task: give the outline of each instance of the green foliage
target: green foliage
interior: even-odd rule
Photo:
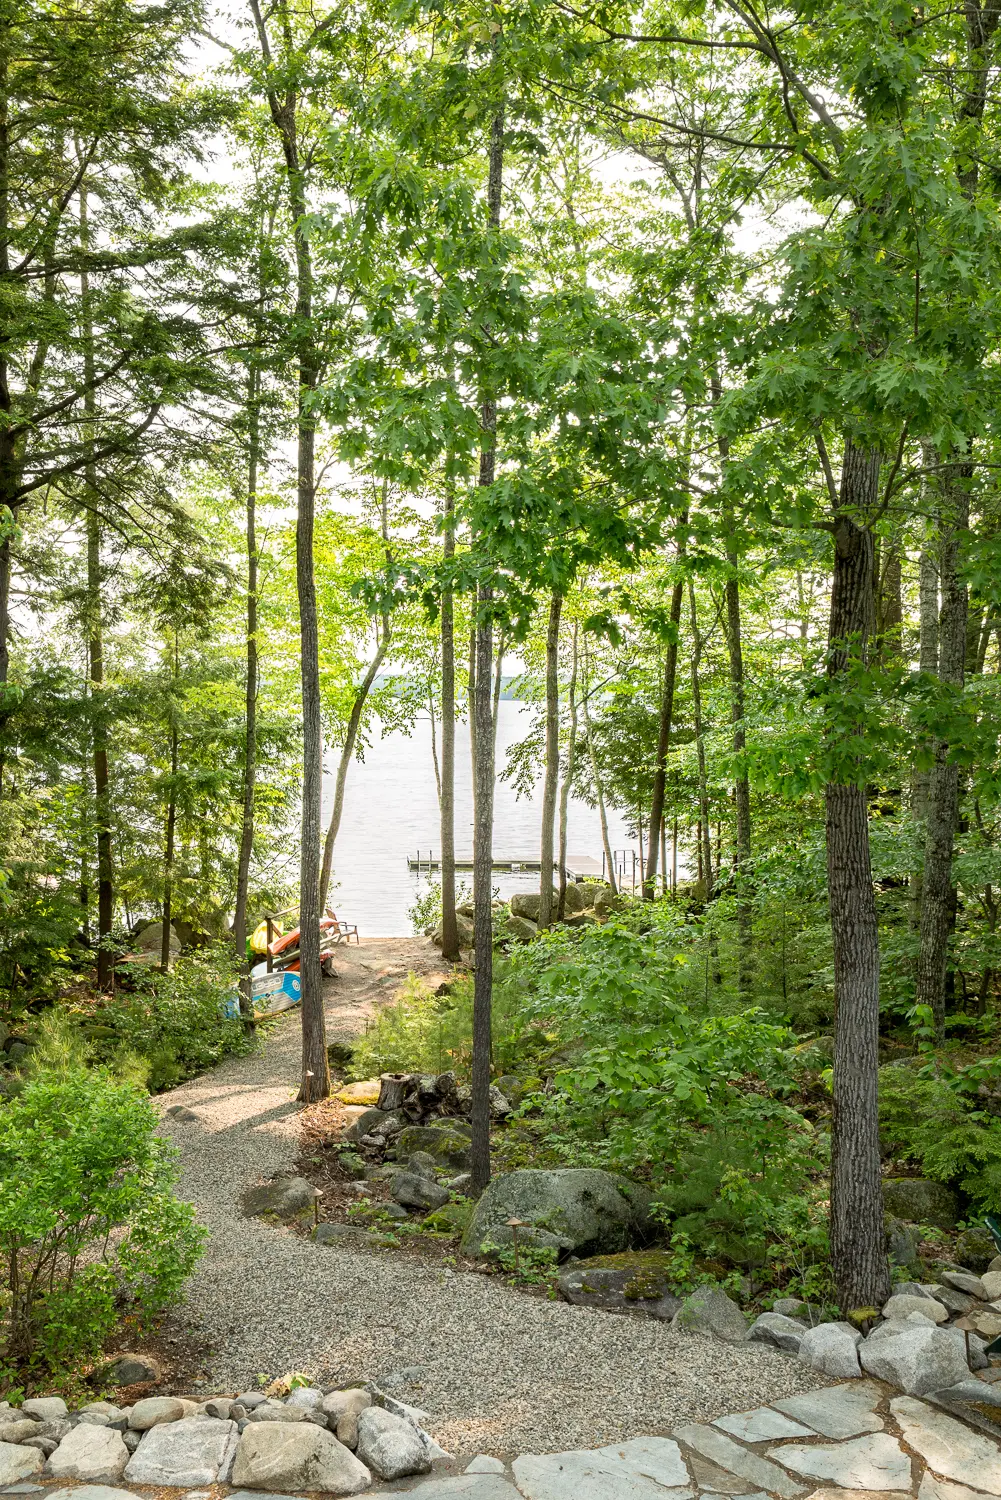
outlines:
[[[442,919],[442,889],[440,881],[431,881],[419,892],[407,913],[414,934],[419,936],[437,927]],[[472,899],[472,889],[464,882],[460,882],[456,890],[455,903],[459,906]]]
[[[467,1077],[471,1068],[473,987],[470,976],[454,980],[447,995],[434,996],[419,977],[411,973],[394,1002],[380,1011],[353,1048],[350,1074],[358,1080],[386,1071],[419,1071],[435,1073],[453,1069],[460,1077]],[[495,992],[492,1013],[492,1054],[495,1073],[501,1075],[545,1041],[539,1032],[524,1018],[515,993],[499,986]]]
[[[136,1058],[145,1070],[148,1087],[155,1092],[169,1088],[186,1077],[212,1066],[226,1056],[250,1050],[254,1044],[238,1019],[225,1015],[224,1006],[236,991],[237,973],[231,950],[223,945],[180,955],[166,974],[152,966],[131,966],[128,984],[84,1013],[80,1024],[96,1058],[120,1068],[134,1066]]]
[[[157,1116],[147,1097],[133,1085],[117,1081],[102,1069],[84,1069],[75,1063],[57,1072],[40,1069],[29,1078],[20,1094],[0,1109],[0,1240],[4,1250],[2,1372],[8,1382],[20,1372],[64,1373],[81,1360],[95,1359],[125,1310],[146,1321],[175,1300],[197,1259],[204,1233],[195,1223],[193,1209],[171,1194],[176,1177],[170,1147],[156,1136]]]
[[[880,1068],[880,1113],[881,1143],[887,1152],[916,1163],[926,1177],[961,1189],[976,1213],[995,1212],[1001,1199],[1001,1120],[986,1111],[976,1090],[983,1079],[983,1070],[978,1069],[973,1078],[964,1073],[932,1072],[916,1063],[901,1062]]]

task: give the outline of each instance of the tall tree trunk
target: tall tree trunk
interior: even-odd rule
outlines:
[[[336,773],[334,802],[324,841],[322,866],[319,882],[321,914],[325,907],[331,874],[334,849],[343,811],[347,776],[353,756],[366,702],[387,652],[390,640],[388,622],[384,619],[381,639],[376,652],[355,694]]]
[[[474,825],[474,949],[475,962],[472,1048],[471,1153],[471,1191],[481,1193],[490,1181],[490,1096],[492,981],[492,839],[494,775],[494,740],[491,683],[493,637],[491,620],[492,588],[482,582],[477,591],[474,716],[475,727]],[[502,104],[493,120],[490,139],[487,199],[489,227],[494,231],[500,227],[504,144],[504,108]],[[482,435],[479,484],[483,489],[492,486],[495,477],[497,410],[495,392],[485,385],[481,401],[480,423]]]
[[[91,456],[85,465],[87,561],[87,634],[92,716],[91,742],[94,780],[98,887],[97,986],[100,991],[110,990],[113,980],[111,944],[114,904],[112,835],[107,724],[103,690],[104,676],[101,546],[100,524],[97,512],[97,473]],[[84,400],[85,436],[89,456],[93,449],[96,408],[92,322],[89,276],[85,270],[80,277],[85,380],[88,384]],[[81,185],[79,223],[81,248],[89,249],[88,189]]]
[[[299,155],[298,97],[292,85],[279,92],[269,84],[267,94],[270,113],[283,152],[296,267],[295,341],[297,366],[297,474],[296,581],[300,620],[300,663],[303,722],[303,767],[299,898],[302,1070],[298,1100],[307,1103],[330,1095],[320,961],[320,862],[323,741],[318,653],[318,626],[313,552],[315,497],[315,420],[311,404],[321,369],[313,321],[314,280],[311,247],[308,239],[306,181]],[[259,0],[250,0],[266,72],[272,75],[273,61],[268,33]]]
[[[614,854],[610,842],[607,814],[602,781],[598,766],[588,705],[590,692],[587,652],[585,643],[584,661],[585,677],[585,690],[581,697],[581,709],[587,741],[588,753],[599,816],[599,820],[608,882],[613,893],[617,895],[618,889],[614,865]]]
[[[442,697],[442,737],[440,817],[442,916],[442,955],[453,963],[459,959],[459,947],[455,903],[455,806],[454,787],[455,765],[455,683],[454,604],[452,585],[447,581],[442,593],[441,613]],[[454,556],[454,498],[451,481],[446,479],[444,504],[443,561],[447,575]]]
[[[540,854],[540,895],[539,928],[545,929],[551,926],[554,858],[554,831],[559,775],[559,691],[558,658],[560,624],[563,596],[555,589],[551,596],[546,641],[545,693],[546,697],[545,736],[545,763]]]
[[[502,627],[499,633],[495,655],[493,682],[492,717],[492,730],[494,745],[494,753],[496,757],[496,745],[499,720],[499,707],[503,684],[503,665],[504,657],[507,647],[507,636],[505,631]]]
[[[557,916],[560,922],[564,920],[567,883],[567,863],[568,813],[569,799],[575,770],[578,717],[577,692],[578,664],[578,623],[573,625],[571,648],[571,672],[568,690],[569,721],[566,770],[560,791],[559,808],[559,892]]]
[[[476,725],[475,702],[476,676],[476,650],[477,642],[475,624],[476,604],[475,597],[472,602],[472,610],[474,622],[470,630],[467,675],[467,697],[472,783],[475,790],[476,766]]]
[[[864,1306],[882,1306],[891,1291],[883,1221],[878,1124],[879,941],[870,856],[865,786],[850,780],[829,782],[826,788],[827,864],[835,982],[835,1038],[831,1194],[831,1257],[839,1303],[844,1312]],[[829,632],[828,679],[833,694],[846,685],[853,661],[863,659],[872,630],[873,578],[873,533],[858,521],[874,514],[878,504],[881,455],[846,441],[839,498],[833,521],[834,559]]]
[[[96,512],[90,507],[86,514],[87,547],[88,649],[92,704],[92,753],[95,795],[98,890],[98,912],[97,987],[103,991],[110,989],[113,977],[113,962],[110,947],[113,923],[114,890],[107,722],[103,697],[104,669],[101,594],[100,529]]]
[[[259,456],[259,372],[253,368],[248,379],[248,460],[246,506],[247,591],[246,618],[245,747],[245,759],[241,835],[238,862],[237,889],[234,919],[234,942],[237,960],[243,971],[240,984],[240,1008],[246,1024],[253,1019],[252,984],[246,952],[250,863],[253,849],[257,750],[258,647],[258,557],[256,537],[256,502]]]
[[[5,535],[0,543],[0,691],[4,688],[8,680],[9,672],[9,608],[11,565],[11,548],[9,535]],[[0,510],[0,527],[7,526],[3,512]],[[0,695],[0,722],[3,715],[3,699]],[[4,372],[0,366],[0,376]]]
[[[948,949],[952,923],[953,884],[952,879],[953,846],[959,822],[959,766],[950,754],[951,744],[945,736],[936,742],[934,763],[929,776],[916,987],[916,1002],[931,1008],[937,1037],[944,1035]],[[967,587],[958,574],[959,546],[969,524],[969,483],[972,471],[968,465],[951,465],[941,471],[940,575],[942,600],[939,624],[939,679],[959,692],[964,685],[968,602]]]
[[[726,612],[726,630],[729,664],[732,732],[732,747],[738,766],[734,781],[735,841],[734,875],[737,892],[738,967],[738,991],[743,996],[750,995],[753,984],[753,907],[750,888],[751,823],[749,779],[746,770],[740,763],[746,748],[745,697],[737,530],[732,504],[725,498],[722,509],[722,516],[727,565],[725,592]],[[713,406],[722,399],[723,390],[718,368],[713,367],[710,378]],[[724,471],[730,456],[729,437],[719,433],[716,444]]]
[[[699,820],[699,840],[702,857],[702,867],[707,901],[713,895],[714,883],[706,761],[701,702],[701,688],[699,674],[702,652],[702,638],[699,632],[696,603],[693,583],[689,578],[688,585],[689,609],[692,635],[691,674],[694,725],[698,774]]]
[[[174,640],[173,667],[170,695],[170,774],[165,837],[164,884],[161,924],[161,949],[160,964],[161,972],[167,973],[169,969],[173,887],[175,860],[176,807],[178,762],[178,708],[177,697],[179,670],[179,658],[177,632],[175,627]]]
[[[666,771],[672,725],[677,665],[679,630],[684,588],[684,580],[679,580],[673,586],[669,618],[672,629],[666,650],[658,729],[657,757],[651,802],[649,854],[643,881],[643,897],[652,901],[656,893],[657,857],[660,827],[664,814],[664,801],[666,789]],[[683,536],[678,545],[678,560],[684,556],[685,545]],[[687,524],[687,515],[682,524]]]

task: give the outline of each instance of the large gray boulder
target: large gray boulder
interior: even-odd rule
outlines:
[[[37,1448],[9,1443],[0,1443],[0,1486],[12,1485],[30,1478],[41,1470],[45,1462],[44,1456]]]
[[[40,1398],[29,1398],[22,1403],[21,1409],[25,1416],[34,1418],[40,1421],[55,1421],[64,1418],[69,1414],[66,1402],[60,1397],[42,1397]]]
[[[819,1325],[809,1330],[803,1335],[798,1352],[799,1361],[820,1372],[838,1379],[856,1378],[861,1374],[857,1349],[861,1339],[859,1332],[848,1323],[836,1322]]]
[[[196,1487],[214,1484],[227,1466],[237,1431],[236,1422],[195,1416],[151,1428],[145,1434],[124,1471],[127,1483],[143,1485]]]
[[[495,1177],[479,1200],[461,1246],[464,1254],[483,1255],[485,1244],[503,1242],[505,1229],[510,1241],[509,1220],[513,1218],[563,1244],[581,1257],[625,1250],[642,1237],[648,1225],[649,1195],[634,1182],[601,1169],[521,1170]],[[531,1236],[521,1229],[517,1230],[519,1243],[531,1243]]]
[[[969,1373],[962,1334],[932,1326],[922,1327],[915,1325],[907,1328],[894,1337],[883,1337],[877,1340],[868,1339],[860,1346],[859,1355],[864,1370],[911,1395],[921,1395],[954,1385],[967,1378]]]
[[[558,1280],[559,1292],[574,1305],[595,1307],[663,1321],[671,1321],[681,1304],[681,1298],[674,1294],[666,1266],[667,1258],[663,1251],[642,1250],[578,1261],[567,1267]]]
[[[886,1212],[900,1219],[914,1223],[927,1224],[949,1229],[955,1226],[958,1215],[958,1202],[954,1194],[942,1184],[920,1178],[900,1178],[883,1180],[883,1203]]]
[[[929,1296],[902,1294],[898,1294],[890,1297],[882,1309],[883,1316],[888,1320],[902,1319],[912,1314],[918,1314],[931,1324],[939,1324],[947,1321],[949,1314],[945,1306],[939,1301]]]
[[[284,1494],[319,1491],[337,1496],[356,1495],[370,1486],[370,1470],[328,1431],[308,1422],[300,1424],[261,1424],[247,1427],[239,1440],[231,1481],[234,1487],[265,1490]]]
[[[275,1180],[245,1190],[242,1196],[242,1205],[245,1213],[255,1216],[272,1215],[288,1222],[312,1207],[317,1194],[312,1184],[302,1177],[294,1176]]]
[[[431,1466],[430,1455],[413,1425],[403,1418],[374,1405],[361,1411],[357,1418],[357,1457],[382,1479],[391,1480],[413,1474],[430,1472]]]
[[[803,1338],[808,1329],[807,1325],[783,1314],[772,1311],[761,1314],[751,1326],[746,1335],[748,1342],[766,1343],[790,1353],[798,1353]]]
[[[135,949],[139,952],[153,954],[159,956],[162,951],[162,941],[163,925],[161,920],[147,925],[135,938]],[[168,945],[170,954],[177,954],[181,952],[182,944],[172,924],[169,931]]]
[[[459,1128],[450,1124],[423,1126],[410,1125],[402,1131],[396,1144],[398,1161],[407,1161],[414,1153],[426,1153],[439,1167],[448,1167],[455,1171],[467,1170],[471,1164],[471,1149],[469,1136]]]
[[[111,1483],[121,1478],[129,1461],[129,1453],[119,1432],[106,1427],[82,1424],[71,1429],[47,1461],[47,1471],[55,1478],[80,1480],[86,1483]]]
[[[392,1177],[391,1190],[394,1200],[405,1207],[425,1211],[441,1208],[450,1201],[450,1191],[425,1177],[409,1172],[399,1171]]]
[[[152,1397],[141,1400],[133,1405],[128,1417],[128,1424],[131,1429],[142,1432],[164,1423],[180,1420],[185,1416],[185,1408],[181,1401],[172,1397]]]
[[[718,1288],[707,1284],[697,1288],[683,1300],[672,1321],[672,1326],[693,1332],[710,1334],[726,1342],[735,1344],[745,1342],[748,1330],[746,1318],[737,1304]]]

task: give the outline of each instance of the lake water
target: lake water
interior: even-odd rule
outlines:
[[[412,931],[407,911],[429,880],[408,870],[407,856],[440,854],[440,823],[429,722],[419,721],[410,737],[394,732],[381,739],[377,728],[363,762],[355,761],[349,769],[342,820],[335,851],[330,900],[341,918],[357,924],[362,936],[402,936]],[[531,798],[518,798],[512,785],[498,778],[495,789],[494,848],[496,858],[538,857],[541,828],[542,774]],[[468,726],[456,724],[456,801],[455,842],[457,858],[472,853],[473,816]],[[569,805],[567,854],[603,860],[599,813],[575,800]],[[507,747],[526,736],[532,720],[532,707],[514,700],[502,700],[498,706],[497,769],[504,770]],[[502,896],[539,887],[539,873],[495,872],[494,883]],[[609,808],[609,834],[613,851],[627,850],[631,876],[631,851],[638,847],[619,815]],[[324,776],[324,820],[328,819],[333,797],[336,758],[329,757]],[[471,872],[458,872],[457,881],[472,884]]]

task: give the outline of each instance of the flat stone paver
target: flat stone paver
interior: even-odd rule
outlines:
[[[813,1436],[816,1431],[769,1407],[761,1407],[753,1410],[716,1419],[712,1425],[744,1442],[752,1443],[803,1436]]]
[[[911,1461],[896,1438],[882,1432],[868,1434],[838,1443],[805,1445],[789,1444],[769,1450],[769,1456],[798,1473],[811,1478],[831,1481],[839,1487],[855,1490],[874,1490],[911,1491]]]
[[[442,1479],[429,1479],[405,1491],[377,1491],[377,1500],[523,1500],[514,1486],[508,1479],[496,1474],[464,1474]],[[257,1495],[254,1500],[266,1500],[265,1496]]]
[[[805,1493],[803,1486],[798,1484],[782,1469],[768,1459],[751,1452],[723,1433],[713,1428],[699,1424],[692,1424],[676,1430],[675,1435],[679,1441],[721,1467],[782,1500],[792,1500]]]
[[[523,1455],[515,1459],[512,1466],[516,1486],[525,1500],[691,1500],[693,1489],[665,1485],[650,1476],[649,1469],[660,1467],[657,1460],[648,1461],[639,1456],[637,1462],[645,1467],[637,1467],[622,1452],[635,1446],[631,1443],[601,1450],[579,1450],[559,1454]],[[658,1440],[637,1440],[635,1447],[647,1449]],[[664,1472],[677,1474],[670,1460]],[[677,1452],[677,1444],[669,1444]]]
[[[807,1392],[773,1402],[777,1410],[792,1418],[805,1424],[821,1435],[836,1439],[843,1439],[882,1430],[883,1422],[873,1409],[884,1393],[879,1387],[868,1381],[859,1381],[814,1392]]]
[[[992,1495],[1001,1495],[1001,1451],[992,1440],[975,1432],[955,1418],[913,1397],[900,1397],[891,1401],[890,1408],[900,1424],[906,1441],[926,1462],[934,1474]]]
[[[918,1490],[918,1500],[984,1500],[983,1495],[964,1486],[947,1481],[934,1479],[932,1475],[925,1473]]]

